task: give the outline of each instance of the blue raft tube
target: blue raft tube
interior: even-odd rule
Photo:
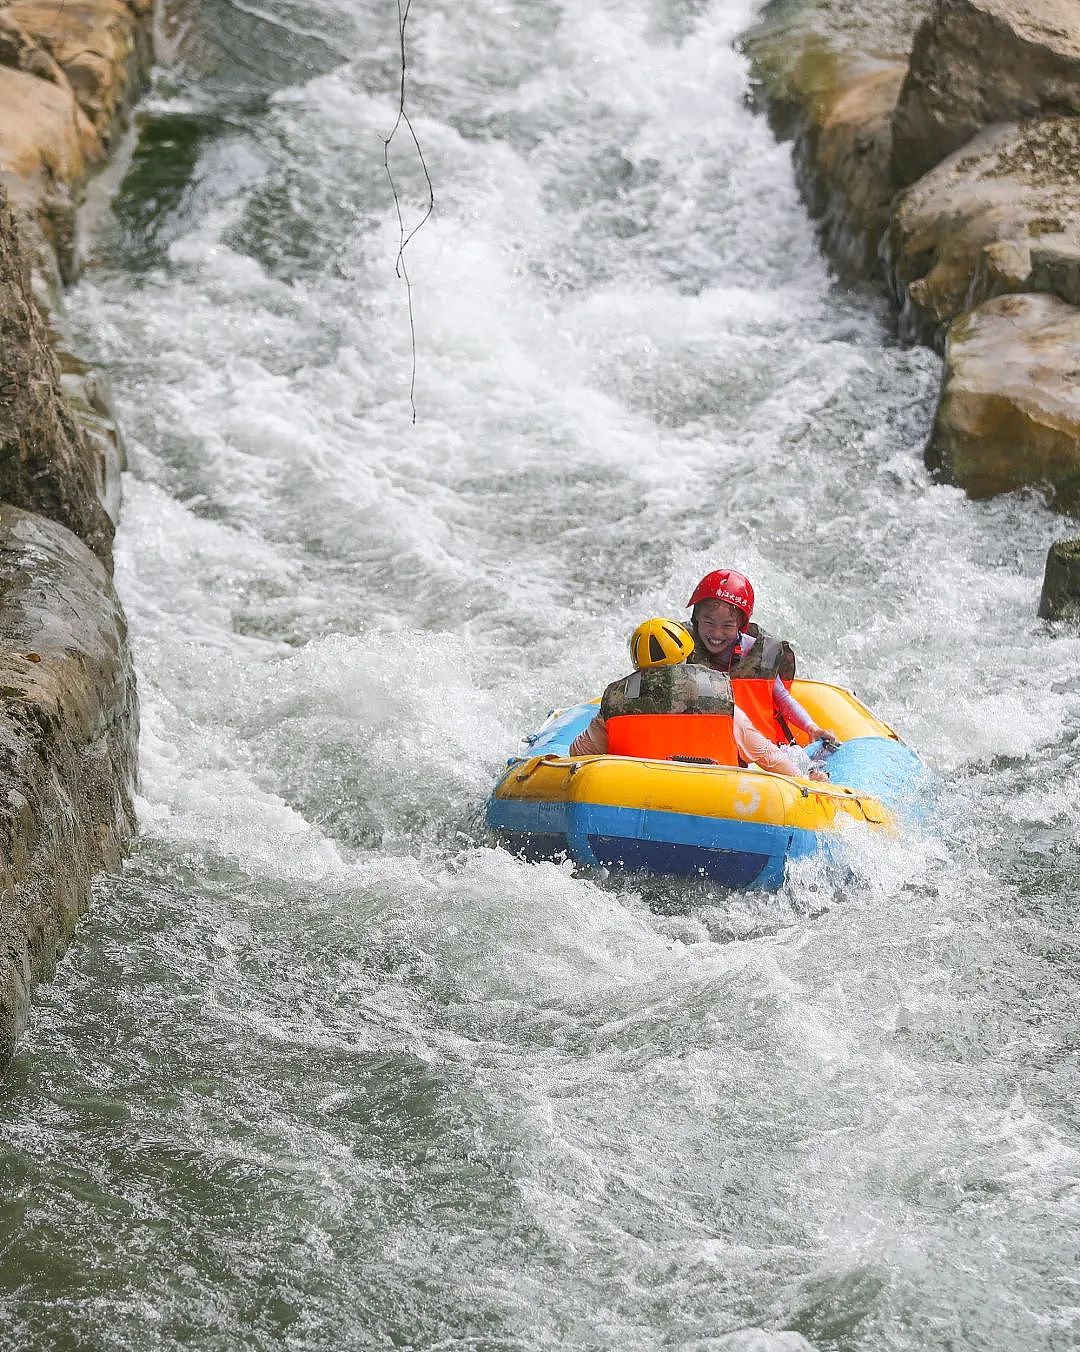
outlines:
[[[539,730],[526,738],[523,754],[511,757],[486,806],[486,822],[503,845],[529,859],[569,858],[584,866],[708,878],[732,887],[774,890],[782,885],[789,863],[819,853],[832,860],[839,832],[854,823],[891,833],[925,819],[928,801],[926,768],[914,751],[850,692],[827,683],[795,680],[791,691],[818,724],[834,729],[842,745],[827,758],[819,743],[805,748],[812,758],[822,757],[830,775],[829,783],[775,774],[752,767],[688,764],[626,756],[570,757],[569,746],[597,712],[597,700],[553,711]]]

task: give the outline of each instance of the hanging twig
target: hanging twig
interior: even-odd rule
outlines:
[[[400,53],[399,107],[394,125],[388,136],[384,137],[384,166],[393,195],[399,226],[399,245],[395,265],[395,274],[405,282],[407,295],[411,346],[410,405],[413,425],[417,419],[415,399],[416,367],[416,335],[411,283],[404,257],[406,247],[433,212],[435,200],[432,183],[420,143],[406,109],[406,26],[412,0],[397,0]],[[420,220],[410,230],[406,229],[401,203],[390,165],[389,150],[392,141],[402,123],[407,126],[426,181],[428,200],[426,209]]]

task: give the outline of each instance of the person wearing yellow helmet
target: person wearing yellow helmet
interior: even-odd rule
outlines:
[[[644,730],[648,724],[655,738],[655,717],[666,720],[659,726],[685,730],[685,715],[694,714],[692,726],[701,732],[693,740],[696,748],[720,753],[701,758],[727,763],[757,764],[761,768],[775,773],[798,776],[802,773],[790,755],[756,729],[745,714],[733,704],[730,676],[699,664],[690,667],[678,677],[668,669],[682,667],[695,650],[695,635],[679,622],[657,616],[638,625],[628,642],[635,672],[608,685],[602,697],[600,711],[570,745],[569,755],[635,754],[612,746],[607,723],[614,718],[623,723],[625,714],[638,715],[631,726]],[[825,772],[815,767],[810,773],[811,779],[827,779]],[[636,754],[650,755],[656,752],[641,749]]]
[[[635,670],[642,670],[660,666],[673,665],[687,660],[695,651],[695,638],[687,627],[677,621],[656,617],[643,622],[633,631],[629,643],[630,654]]]

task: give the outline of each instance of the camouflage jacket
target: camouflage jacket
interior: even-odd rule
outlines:
[[[608,686],[602,695],[600,710],[603,719],[635,714],[707,713],[732,715],[734,708],[729,677],[708,666],[683,664],[651,668],[634,672]]]
[[[789,681],[795,677],[795,655],[790,643],[772,636],[752,622],[740,637],[729,673],[733,679],[772,679],[778,676],[784,681]],[[696,649],[687,662],[719,670],[714,664],[714,660],[698,639]]]

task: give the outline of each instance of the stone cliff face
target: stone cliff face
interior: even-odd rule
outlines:
[[[1052,506],[1078,511],[1080,413],[1073,392],[1080,365],[1080,4],[1075,0],[908,0],[884,10],[878,0],[784,0],[766,7],[764,21],[745,39],[759,96],[781,133],[794,137],[797,172],[810,208],[820,221],[823,245],[844,278],[883,284],[896,303],[902,336],[946,350],[946,372],[927,463],[977,497],[1027,486],[1043,489]]]
[[[761,22],[744,40],[757,101],[780,136],[794,139],[796,172],[809,208],[820,224],[824,248],[846,280],[858,280],[876,274],[878,246],[887,226],[894,189],[890,166],[893,112],[908,69],[907,55],[916,27],[926,11],[927,0],[865,0],[861,3],[827,4],[822,0],[805,0],[800,4],[783,3],[767,5]]]
[[[103,386],[86,364],[58,345],[62,283],[74,278],[79,264],[76,212],[90,172],[103,162],[150,67],[150,0],[0,0],[0,709],[0,1065],[10,1054],[25,1020],[32,981],[50,974],[88,900],[93,874],[116,864],[131,836],[138,722],[136,696],[123,615],[111,584],[112,540],[118,513],[122,446]]]
[[[941,0],[916,32],[908,70],[893,118],[892,168],[897,184],[912,183],[987,126],[1051,114],[1080,115],[1080,19],[1075,0]]]
[[[49,0],[0,0],[0,181],[5,183],[42,277],[53,288],[74,278],[78,267],[75,213],[88,172],[103,162],[149,70],[152,55],[150,34],[151,2],[143,0],[67,0],[61,5]]]
[[[902,330],[911,338],[941,346],[949,324],[965,311],[997,295],[1037,290],[1062,295],[1055,274],[1044,264],[1035,272],[1035,257],[1072,251],[1079,257],[1077,227],[1080,222],[1080,118],[1050,118],[986,128],[894,199],[884,248],[889,280],[900,311]]]
[[[111,567],[113,524],[104,505],[109,470],[102,456],[90,447],[62,391],[59,364],[31,292],[29,270],[19,244],[15,219],[0,188],[0,493],[0,501],[44,514],[81,538],[107,567]]]
[[[71,531],[41,516],[0,505],[0,827],[0,1061],[9,1056],[25,1020],[31,982],[50,975],[87,903],[92,875],[118,863],[134,827],[130,793],[136,770],[137,705],[122,613],[106,569]]]

